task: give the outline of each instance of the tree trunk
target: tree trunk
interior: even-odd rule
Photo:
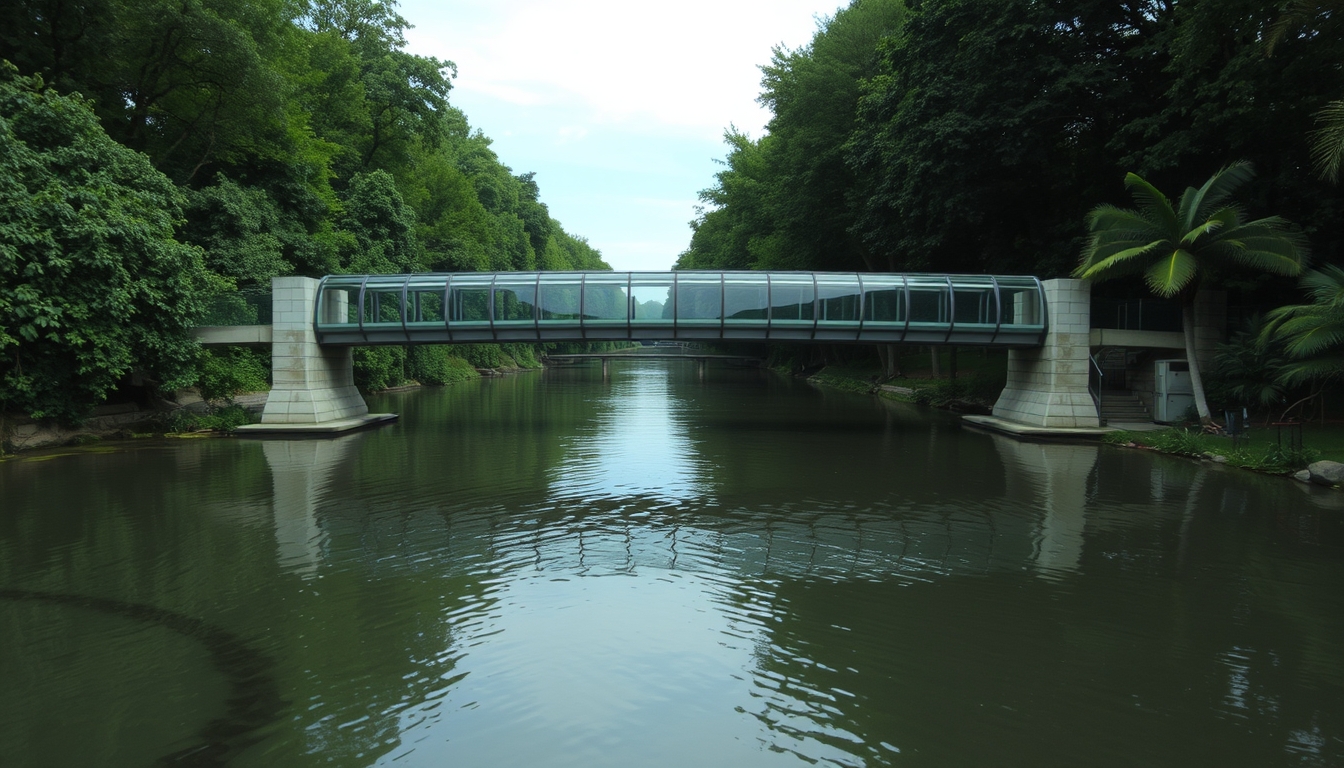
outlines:
[[[957,347],[949,347],[949,375],[950,379],[955,381],[957,378],[958,369],[957,364]]]
[[[940,356],[939,347],[931,345],[929,348],[931,356],[931,376],[933,379],[937,379],[941,378],[940,371]]]
[[[1211,426],[1213,422],[1207,402],[1196,353],[1194,296],[1192,296],[1187,300],[1182,300],[1182,324],[1188,365],[1196,410],[1202,425]]]

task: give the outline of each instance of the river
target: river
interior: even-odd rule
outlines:
[[[0,463],[0,762],[7,766],[227,765],[232,766],[1328,766],[1344,761],[1344,495],[1223,467],[1106,446],[1025,443],[961,428],[954,416],[816,388],[760,371],[647,361],[575,367],[370,398],[371,409],[401,413],[397,424],[323,440],[227,439],[137,441],[23,456]]]

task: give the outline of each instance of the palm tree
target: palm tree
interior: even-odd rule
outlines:
[[[1137,211],[1106,205],[1097,206],[1088,216],[1091,235],[1073,276],[1098,281],[1141,273],[1150,289],[1160,297],[1177,299],[1181,304],[1184,339],[1198,416],[1205,426],[1212,424],[1195,351],[1194,306],[1202,272],[1231,263],[1282,275],[1299,275],[1307,256],[1306,242],[1285,220],[1275,216],[1244,222],[1242,209],[1228,202],[1233,192],[1255,176],[1251,164],[1239,161],[1216,172],[1201,188],[1186,188],[1177,208],[1155,187],[1131,172],[1124,181],[1138,205]]]
[[[1310,270],[1303,276],[1302,283],[1313,300],[1310,304],[1285,306],[1267,313],[1267,326],[1261,338],[1274,338],[1282,341],[1291,360],[1286,367],[1284,379],[1288,384],[1296,384],[1311,378],[1327,379],[1344,377],[1344,269],[1328,264],[1319,270]]]

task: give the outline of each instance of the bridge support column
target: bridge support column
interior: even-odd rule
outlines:
[[[1057,279],[1043,282],[1048,318],[1048,330],[1043,347],[1009,350],[1007,383],[992,411],[995,417],[1036,427],[1057,428],[1098,428],[1100,424],[1096,407],[1088,391],[1090,328],[1090,283],[1081,280]]]
[[[242,428],[246,432],[335,432],[395,418],[394,414],[369,414],[367,406],[353,383],[352,350],[347,347],[325,348],[318,345],[313,325],[319,281],[311,278],[295,277],[273,277],[272,387],[260,423]],[[338,314],[343,307],[333,307]]]

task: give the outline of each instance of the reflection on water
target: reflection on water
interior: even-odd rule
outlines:
[[[671,380],[673,370],[665,364],[632,363],[593,404],[597,418],[561,441],[564,456],[552,472],[551,493],[556,499],[636,497],[662,500],[670,504],[692,499],[706,490],[698,458],[690,441],[685,411],[695,406],[673,394]]]
[[[964,431],[944,415],[809,388],[753,371],[717,370],[702,383],[693,365],[644,363],[566,370],[386,397],[376,406],[404,414],[389,428],[324,441],[230,440],[135,445],[126,451],[0,465],[0,587],[144,604],[221,629],[270,661],[280,714],[219,746],[229,765],[1039,765],[1329,765],[1344,762],[1344,527],[1291,483],[1103,447],[1032,444]],[[0,598],[0,750],[17,764],[144,764],[193,746],[198,732],[228,709],[230,679],[198,642],[143,622]]]

